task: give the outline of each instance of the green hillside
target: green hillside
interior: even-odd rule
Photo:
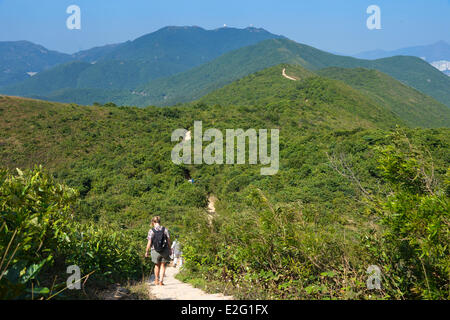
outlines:
[[[336,105],[331,105],[326,109],[329,114],[341,113],[345,110],[360,117],[367,118],[369,114],[377,119],[377,123],[392,123],[396,121],[412,126],[433,127],[450,127],[450,109],[431,98],[415,90],[376,70],[358,69],[328,68],[316,72],[325,77],[340,80],[335,82],[323,78],[299,66],[289,65],[279,65],[246,77],[203,97],[199,101],[206,103],[226,105],[249,105],[304,104],[308,105],[311,95],[317,96],[321,92],[339,92],[341,96],[323,97],[324,101],[334,101]],[[284,68],[288,75],[299,79],[299,81],[288,80],[281,75]],[[345,109],[349,105],[358,105],[358,108]],[[343,84],[348,84],[352,89]]]
[[[84,50],[77,52],[72,55],[72,59],[79,61],[90,62],[90,63],[95,62],[96,62],[101,59],[105,56],[113,52],[119,48],[121,46],[125,44],[123,43],[119,43],[117,44],[113,44],[96,47],[90,49]]]
[[[206,96],[199,100],[202,103],[226,106],[232,105],[249,106],[265,106],[272,109],[276,112],[286,106],[303,111],[302,121],[316,125],[321,124],[325,125],[329,128],[354,128],[362,120],[378,127],[393,126],[404,123],[390,111],[373,102],[373,100],[356,90],[341,82],[320,77],[300,66],[284,65],[278,65],[253,74],[235,82]],[[289,80],[281,75],[284,68],[288,76],[298,79],[298,81]]]
[[[51,94],[52,92],[66,88],[76,88],[78,83],[78,77],[92,65],[90,63],[75,61],[60,65],[38,74],[31,78],[25,81],[15,85],[2,88],[0,91],[7,92],[11,95],[26,96],[35,96],[33,95],[45,96]]]
[[[244,76],[281,63],[297,64],[314,71],[329,67],[355,68],[359,67],[379,70],[449,106],[450,106],[450,79],[430,65],[418,58],[412,57],[394,57],[371,61],[335,55],[286,39],[272,39],[228,53],[210,62],[186,72],[168,78],[155,80],[135,90],[148,95],[131,102],[140,105],[152,104],[159,105],[166,105],[195,100],[208,93]]]
[[[61,101],[69,103],[73,103],[83,105],[97,104],[98,103],[103,104],[109,101],[115,101],[119,105],[126,105],[130,98],[131,93],[128,91],[116,89],[76,89],[64,88],[53,91],[48,95],[42,96],[38,94],[30,95],[29,99],[30,98],[51,101]]]
[[[362,68],[378,70],[450,107],[450,78],[419,58],[402,56],[370,61],[332,54],[273,35],[264,30],[252,28],[242,29],[226,28],[208,31],[194,27],[190,28],[172,27],[163,29],[135,40],[110,48],[98,49],[105,54],[93,64],[74,62],[58,66],[16,85],[0,88],[0,92],[12,95],[35,97],[48,100],[85,104],[113,102],[117,104],[143,106],[151,105],[164,106],[197,100],[203,96],[232,82],[255,72],[283,63],[300,65],[313,72],[327,67],[353,68]],[[75,64],[83,66],[83,70],[73,70]],[[425,121],[414,124],[427,125]],[[429,103],[436,106],[435,101]],[[429,107],[433,110],[439,107]]]
[[[20,233],[13,243],[21,248],[16,263],[37,266],[42,259],[48,260],[37,277],[42,286],[50,286],[55,274],[64,273],[58,262],[65,261],[81,265],[83,275],[96,271],[89,281],[123,281],[141,276],[145,264],[137,258],[143,253],[150,217],[160,215],[173,236],[181,237],[186,261],[183,277],[204,286],[206,290],[222,291],[244,299],[442,299],[448,296],[449,237],[448,216],[450,129],[422,129],[402,128],[402,123],[391,111],[363,93],[340,81],[317,76],[301,67],[284,65],[271,68],[245,78],[207,96],[201,102],[167,108],[148,107],[82,106],[0,96],[0,169],[0,189],[2,208],[6,208],[8,229],[0,229],[0,250],[6,248],[17,225],[15,210],[29,214],[31,220],[44,209],[53,233],[42,237],[43,252],[35,247],[20,247],[21,239],[32,239],[40,244],[42,231],[24,219],[27,233]],[[171,160],[171,152],[176,143],[171,141],[172,132],[180,127],[193,131],[194,121],[203,121],[203,129],[279,129],[280,164],[278,173],[272,176],[262,176],[259,170],[265,165],[175,165]],[[379,265],[385,275],[382,291],[369,291],[366,286],[367,268],[371,265]],[[32,280],[0,279],[1,292],[11,292],[11,288],[30,288]],[[217,196],[216,213],[210,220],[206,209],[209,195]],[[51,223],[64,206],[66,215],[56,224]],[[57,182],[68,187],[53,187],[44,170]],[[300,80],[292,81],[281,76],[281,68],[286,68],[287,75]],[[87,241],[80,240],[80,233],[90,228]],[[25,171],[40,163],[45,169]],[[14,173],[15,168],[22,168],[25,173]],[[49,251],[56,259],[47,259]]]
[[[368,64],[362,64],[355,66],[373,69],[376,69],[387,74],[409,86],[418,90],[432,97],[438,101],[450,107],[450,92],[449,88],[450,82],[450,78],[440,71],[421,59],[416,57],[400,56],[385,58],[376,60]]]
[[[394,112],[410,126],[435,127],[450,127],[450,109],[432,98],[402,83],[383,73],[376,70],[369,70],[360,68],[354,69],[348,69],[332,67],[317,71],[318,75],[342,81],[360,91],[373,98],[376,103]]]
[[[41,72],[57,65],[71,60],[71,56],[69,55],[46,49],[42,46],[26,41],[0,41],[0,87],[23,81],[30,78],[29,72]]]
[[[222,28],[214,30],[208,30],[198,27],[166,27],[157,31],[119,45],[105,46],[77,53],[70,58],[82,60],[60,65],[39,74],[35,77],[13,85],[4,84],[0,91],[7,94],[31,97],[36,95],[50,99],[58,96],[58,101],[71,102],[70,98],[81,92],[77,89],[90,89],[90,96],[80,97],[75,102],[90,104],[96,101],[105,102],[111,101],[116,102],[114,94],[103,101],[105,90],[130,90],[157,78],[166,77],[189,69],[214,59],[227,52],[265,40],[281,37],[270,33],[263,29],[253,28],[238,29],[234,28]],[[73,67],[75,63],[84,66],[82,72],[74,72]],[[66,96],[61,96],[60,92],[54,92],[65,88]],[[134,97],[129,95],[128,102]],[[72,79],[69,83],[64,78]],[[93,95],[95,100],[89,100]],[[94,92],[99,93],[95,98]],[[73,89],[76,93],[67,89]]]
[[[198,65],[214,59],[224,53],[269,39],[278,38],[282,36],[275,35],[263,29],[250,27],[242,29],[228,27],[211,30],[206,30],[200,27],[194,26],[168,26],[123,44],[118,48],[102,57],[102,60],[145,60],[156,61],[164,63],[171,62],[177,62],[185,67]]]

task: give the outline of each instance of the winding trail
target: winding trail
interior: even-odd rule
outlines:
[[[213,196],[209,196],[208,201],[208,213],[210,214],[214,214],[216,213],[215,204],[216,200],[217,202],[217,198]]]
[[[282,76],[288,79],[294,81],[296,81],[299,80],[293,77],[288,76],[286,73],[286,68],[283,68],[282,72]]]
[[[166,268],[166,274],[164,280],[165,286],[155,286],[152,281],[150,285],[150,290],[151,294],[155,299],[160,300],[232,300],[234,297],[222,295],[221,293],[217,294],[210,294],[206,293],[200,289],[196,288],[189,284],[181,282],[175,278],[179,271],[180,271],[179,267],[175,268],[170,266]]]
[[[213,220],[215,213],[216,215],[215,203],[217,200],[217,198],[211,195],[208,198],[208,205],[207,209],[208,213],[208,221],[210,225],[212,224],[212,220]]]

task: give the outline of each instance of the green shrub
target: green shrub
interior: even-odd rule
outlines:
[[[130,237],[109,228],[102,228],[80,223],[75,220],[72,208],[78,196],[78,192],[63,185],[55,183],[52,178],[41,167],[23,172],[18,169],[15,175],[4,170],[0,171],[0,299],[49,297],[56,288],[64,288],[65,283],[51,283],[50,279],[67,278],[66,268],[71,265],[78,265],[83,275],[93,273],[93,281],[109,282],[139,276],[148,269],[140,258],[142,249]]]
[[[450,204],[447,190],[449,185],[448,177],[441,185],[434,175],[434,165],[431,158],[425,152],[411,144],[408,138],[400,132],[396,132],[393,136],[393,144],[377,149],[380,151],[379,166],[385,179],[389,182],[392,191],[388,196],[379,198],[375,210],[382,219],[381,223],[385,228],[381,239],[376,244],[375,253],[383,264],[385,271],[390,275],[387,279],[394,298],[449,299],[450,251],[449,247],[450,239]]]

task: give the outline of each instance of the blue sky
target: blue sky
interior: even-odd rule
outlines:
[[[311,45],[321,49],[348,54],[375,49],[391,50],[408,46],[428,44],[441,40],[450,41],[450,0],[270,0],[144,0],[0,0],[0,41],[27,40],[43,45],[47,48],[69,53],[96,46],[130,40],[168,25],[196,25],[209,29],[221,27],[225,24],[231,27],[246,27],[251,25],[264,28],[274,33],[284,35],[293,40]],[[81,8],[82,30],[67,30],[66,25],[67,14],[66,8],[73,3]],[[381,30],[368,30],[366,26],[367,17],[366,8],[373,3],[381,8]]]

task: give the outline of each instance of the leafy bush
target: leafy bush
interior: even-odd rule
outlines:
[[[302,206],[290,206],[286,207],[274,206],[259,189],[254,188],[249,192],[247,200],[254,209],[238,213],[228,213],[214,217],[211,224],[204,214],[193,213],[185,218],[185,230],[190,230],[182,236],[184,240],[183,250],[186,260],[186,273],[193,277],[204,277],[210,281],[220,281],[225,283],[225,290],[229,289],[238,298],[298,299],[311,298],[323,299],[340,298],[362,298],[365,291],[364,272],[360,266],[364,265],[357,257],[358,248],[349,241],[344,242],[332,227],[319,226],[305,220]],[[354,253],[349,257],[349,246]]]
[[[65,283],[54,283],[52,287],[49,279],[65,278],[67,265],[78,265],[83,274],[94,273],[93,280],[108,281],[141,275],[145,268],[139,257],[139,250],[129,237],[109,229],[85,225],[75,221],[72,208],[78,196],[77,191],[60,184],[55,183],[52,178],[41,167],[23,172],[18,169],[16,176],[0,169],[0,259],[0,299],[50,297],[55,288],[64,287]]]
[[[449,197],[445,190],[449,187],[448,175],[442,186],[436,178],[432,159],[422,150],[412,145],[407,137],[400,132],[395,132],[392,137],[393,144],[378,149],[381,155],[379,161],[381,170],[384,177],[389,183],[392,191],[389,195],[378,200],[378,205],[375,210],[381,218],[381,222],[385,229],[381,238],[378,242],[374,252],[383,264],[384,270],[389,274],[388,283],[392,290],[393,298],[449,299],[450,251],[449,247],[450,239],[450,206]]]
[[[346,171],[331,164],[340,174],[350,179],[349,184],[354,184],[361,195],[355,198],[366,203],[355,216],[340,210],[346,199],[340,195],[343,190],[341,181],[335,179],[324,167],[314,173],[312,180],[304,178],[303,184],[312,185],[306,194],[315,193],[314,186],[319,185],[317,199],[311,203],[302,202],[283,204],[269,200],[282,195],[276,183],[272,178],[273,192],[277,194],[269,196],[258,187],[250,185],[234,192],[228,185],[224,186],[223,201],[218,202],[219,209],[213,219],[200,212],[192,212],[184,218],[184,250],[186,261],[185,279],[196,278],[206,278],[206,288],[221,283],[224,289],[239,298],[330,299],[448,299],[450,261],[449,202],[448,195],[450,170],[444,171],[445,177],[441,183],[443,163],[439,160],[439,165],[433,164],[429,153],[412,144],[403,133],[394,132],[373,149],[378,153],[374,160],[361,160],[358,152],[353,151],[351,156],[341,158],[341,165]],[[368,278],[367,269],[371,264],[381,267],[383,279],[381,290],[370,291],[365,284]],[[365,184],[372,179],[380,179],[378,188],[374,188]],[[349,148],[367,150],[353,140]],[[328,207],[317,205],[318,201],[325,202]],[[379,168],[372,167],[376,160]],[[330,198],[324,193],[332,191]],[[430,140],[425,134],[421,139]],[[358,176],[364,177],[364,181],[359,181]],[[269,188],[258,181],[262,188]],[[235,171],[230,181],[237,176]]]

